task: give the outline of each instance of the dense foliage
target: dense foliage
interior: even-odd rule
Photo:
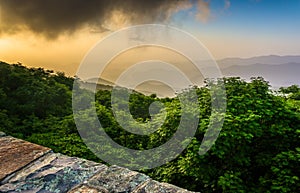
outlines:
[[[200,112],[200,119],[197,132],[192,141],[180,156],[167,164],[151,170],[143,171],[155,179],[177,185],[192,190],[204,192],[299,192],[300,188],[300,141],[300,88],[295,85],[286,88],[282,88],[277,92],[271,91],[268,83],[261,78],[253,78],[249,83],[237,78],[224,78],[227,97],[227,107],[224,124],[220,135],[212,149],[202,156],[198,154],[200,144],[208,125],[211,112],[210,106],[211,100],[208,87],[197,88]],[[34,142],[51,148],[55,151],[72,156],[77,156],[96,161],[101,161],[84,144],[78,133],[73,119],[72,108],[72,90],[74,78],[67,77],[62,73],[57,73],[39,68],[37,69],[27,68],[19,64],[10,65],[1,61],[0,66],[0,129],[8,134]],[[166,142],[176,130],[181,117],[180,103],[177,98],[169,98],[159,99],[155,95],[147,96],[137,93],[130,95],[130,111],[135,120],[142,123],[149,121],[150,115],[148,109],[150,104],[156,101],[164,102],[167,117],[163,125],[154,133],[146,136],[136,135],[124,130],[115,120],[111,105],[111,92],[106,90],[99,90],[96,94],[96,107],[98,116],[107,133],[115,141],[124,146],[135,149],[150,149]],[[128,122],[129,127],[135,127],[134,123]],[[162,111],[158,117],[164,119]],[[127,114],[120,114],[126,118]]]

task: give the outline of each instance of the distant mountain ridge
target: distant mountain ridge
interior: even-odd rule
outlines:
[[[248,80],[252,77],[262,77],[269,82],[273,89],[277,89],[280,87],[286,87],[295,84],[300,86],[300,80],[299,76],[300,70],[300,56],[284,56],[271,55],[267,56],[261,56],[249,58],[227,58],[217,61],[220,70],[224,77],[240,77],[243,79]],[[161,97],[168,96],[174,96],[174,92],[171,91],[170,88],[165,87],[163,83],[158,83],[154,84],[150,82],[136,89],[136,91],[149,95],[154,93]],[[83,81],[86,88],[94,88],[95,83],[97,83],[97,89],[107,90],[111,90],[115,85],[112,81],[106,80],[102,78],[92,78]],[[188,77],[196,80],[192,71],[190,71]]]
[[[217,61],[221,71],[224,76],[227,77],[237,76],[242,78],[248,80],[252,77],[256,77],[260,76],[267,80],[274,89],[276,89],[280,87],[284,87],[289,86],[295,84],[300,86],[300,80],[299,76],[300,70],[300,56],[284,56],[270,55],[268,56],[261,56],[249,58],[228,58]]]
[[[235,65],[245,65],[262,64],[279,65],[289,63],[300,63],[300,55],[281,56],[275,55],[271,55],[267,56],[260,56],[248,58],[227,58],[219,60],[216,62],[219,64],[220,68],[226,68]]]
[[[286,64],[273,65],[267,64],[263,64],[241,65],[237,65],[231,66],[227,68],[222,69],[222,71],[223,75],[227,77],[232,76],[238,76],[244,79],[248,80],[252,77],[262,76],[264,79],[270,82],[270,85],[274,88],[284,87],[289,86],[294,84],[299,85],[300,85],[300,80],[299,76],[300,68],[300,63],[288,63]]]

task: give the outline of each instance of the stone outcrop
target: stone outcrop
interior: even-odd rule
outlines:
[[[107,193],[111,192],[118,193],[176,193],[189,193],[191,192],[175,186],[165,183],[161,183],[153,180],[147,175],[116,166],[109,166],[79,158],[65,156],[61,154],[55,153],[48,148],[8,136],[0,132],[0,192],[31,192],[48,193],[53,192],[58,193],[62,192],[79,193]]]

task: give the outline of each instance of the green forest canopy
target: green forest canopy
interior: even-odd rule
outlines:
[[[300,188],[300,144],[300,88],[296,84],[286,88],[280,88],[278,92],[271,91],[268,83],[262,77],[254,78],[249,83],[236,77],[233,78],[224,78],[227,98],[227,107],[224,124],[220,135],[212,149],[202,156],[198,154],[200,144],[209,122],[210,112],[210,96],[208,87],[197,88],[200,112],[200,119],[197,131],[188,147],[174,160],[164,165],[154,169],[142,171],[157,180],[174,184],[190,190],[205,192],[299,192]],[[72,108],[72,91],[74,78],[67,77],[62,73],[58,73],[40,68],[27,68],[19,64],[8,64],[0,61],[0,130],[10,135],[52,148],[56,152],[101,162],[85,145],[79,135],[73,119]],[[149,121],[150,116],[148,110],[150,104],[155,101],[163,102],[168,112],[165,122],[157,131],[148,136],[135,135],[126,131],[114,120],[110,100],[111,92],[106,90],[99,90],[96,94],[96,107],[98,116],[106,131],[112,139],[121,145],[135,149],[150,149],[166,142],[176,130],[180,120],[179,102],[177,98],[167,98],[159,99],[155,95],[147,96],[134,92],[130,97],[130,112],[136,120],[142,122]]]

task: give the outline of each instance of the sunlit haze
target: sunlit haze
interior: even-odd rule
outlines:
[[[240,1],[234,0],[206,1],[202,0],[180,1],[152,1],[148,1],[142,4],[131,1],[115,1],[116,5],[112,2],[105,6],[105,3],[77,2],[72,7],[65,1],[30,1],[22,3],[13,0],[9,1],[0,0],[0,60],[11,63],[20,62],[27,66],[40,67],[62,71],[71,76],[75,74],[79,64],[90,49],[98,42],[112,32],[131,25],[151,23],[167,24],[183,30],[193,35],[208,48],[214,58],[219,59],[231,57],[240,57],[245,58],[266,55],[300,55],[300,1],[270,0],[250,0]]]

